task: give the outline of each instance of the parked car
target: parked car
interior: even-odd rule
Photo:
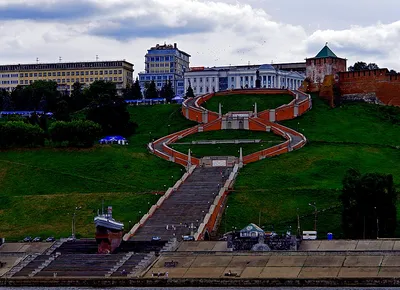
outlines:
[[[159,241],[162,239],[158,236],[153,236],[152,239],[152,241]]]
[[[22,241],[23,242],[31,242],[32,240],[33,239],[29,236],[25,237]]]
[[[42,240],[42,238],[40,237],[36,237],[31,241],[34,242],[41,242]]]
[[[71,236],[67,238],[67,241],[74,241],[77,239],[75,237]]]
[[[50,237],[49,237],[44,241],[47,242],[54,242],[55,240],[56,239],[52,236]]]
[[[196,239],[192,236],[182,236],[183,240],[186,241],[193,241]]]

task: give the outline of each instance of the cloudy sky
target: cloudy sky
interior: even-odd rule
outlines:
[[[125,59],[135,64],[135,73],[143,71],[146,50],[157,43],[178,43],[178,47],[191,55],[191,66],[206,66],[255,63],[301,62],[307,57],[314,57],[327,41],[332,50],[340,57],[347,58],[349,66],[356,61],[375,62],[381,67],[386,67],[400,71],[400,11],[399,0],[339,0],[332,1],[316,0],[216,0],[212,1],[198,0],[0,0],[0,64],[35,62],[38,56],[40,62],[56,62],[61,55],[63,61],[84,61],[95,60],[97,54],[100,60]]]

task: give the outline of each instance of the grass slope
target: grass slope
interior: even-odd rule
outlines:
[[[128,228],[128,221],[135,218],[134,212],[147,211],[147,202],[155,203],[156,199],[154,194],[170,186],[181,176],[183,167],[163,160],[148,153],[145,145],[150,139],[165,136],[168,132],[168,124],[170,132],[181,130],[193,124],[180,115],[180,105],[158,105],[151,106],[129,107],[132,119],[139,124],[138,133],[129,138],[130,146],[108,146],[98,145],[90,149],[47,148],[0,151],[0,237],[4,236],[8,239],[18,239],[27,234],[36,235],[44,232],[57,236],[65,236],[71,224],[71,216],[65,217],[66,212],[71,211],[77,204],[90,210],[90,214],[96,208],[100,207],[102,197],[114,207],[115,217],[123,221]],[[86,222],[85,226],[77,227],[78,234],[93,237],[94,228],[92,222],[93,215],[84,214],[82,222]]]
[[[269,109],[273,109],[288,103],[293,100],[293,96],[288,95],[284,94],[268,95],[256,95],[258,94],[250,95],[252,94],[247,95],[233,94],[234,95],[220,96],[217,95],[206,102],[202,105],[209,110],[216,112],[218,112],[219,108],[219,103],[223,104],[222,105],[222,113],[224,114],[230,111],[254,111],[254,104],[257,103],[257,108],[259,112]]]
[[[258,139],[263,140],[259,143],[239,144],[214,144],[216,145],[208,144],[171,144],[171,147],[179,151],[186,153],[190,147],[193,156],[197,157],[212,156],[234,156],[239,157],[239,151],[242,146],[244,156],[264,149],[276,145],[285,141],[283,138],[272,133],[243,130],[223,130],[221,131],[213,131],[203,132],[191,135],[179,140],[179,143],[189,142],[203,140],[233,140],[240,139],[253,140]]]
[[[312,230],[314,226],[314,219],[313,208],[307,204],[315,202],[319,211],[317,225],[318,232],[321,238],[326,237],[326,232],[332,232],[335,237],[342,237],[340,203],[338,198],[340,194],[341,182],[346,170],[352,167],[358,169],[362,172],[379,172],[393,175],[395,184],[400,188],[400,169],[398,165],[400,161],[399,149],[391,146],[400,145],[400,127],[382,119],[382,109],[375,105],[361,104],[355,104],[347,105],[334,109],[329,108],[323,101],[314,98],[313,109],[297,119],[284,122],[285,125],[301,131],[309,139],[309,144],[300,150],[247,165],[239,173],[235,186],[235,191],[229,196],[228,201],[229,208],[221,224],[220,231],[234,227],[241,228],[251,222],[258,223],[261,211],[261,224],[267,229],[273,229],[283,231],[291,226],[294,231],[297,227],[297,208],[301,219],[302,230]],[[397,233],[400,234],[400,226]]]

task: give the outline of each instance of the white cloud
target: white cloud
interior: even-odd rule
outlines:
[[[66,61],[94,60],[97,54],[102,59],[126,59],[134,63],[136,72],[143,71],[145,51],[157,43],[178,43],[178,47],[192,55],[191,66],[207,66],[251,63],[290,62],[299,62],[316,54],[327,40],[337,56],[349,58],[349,65],[358,60],[375,63],[399,70],[399,37],[400,22],[363,26],[353,26],[343,30],[320,30],[310,33],[306,30],[307,22],[302,25],[294,25],[280,22],[270,16],[269,12],[279,8],[270,6],[264,8],[251,6],[255,2],[248,0],[249,5],[228,1],[166,0],[92,0],[68,2],[60,0],[29,0],[31,7],[23,14],[24,5],[18,7],[18,3],[29,3],[22,0],[0,0],[0,11],[6,11],[5,4],[13,4],[13,10],[8,10],[8,18],[0,22],[0,34],[2,38],[0,49],[0,63],[15,63],[34,62],[37,56],[43,62],[58,61],[59,55]],[[81,5],[88,11],[74,16],[56,9],[61,2],[68,11],[74,11],[66,4]],[[297,17],[303,17],[306,11],[297,11]],[[46,6],[46,14],[41,11],[41,6]],[[16,20],[10,18],[14,12]],[[81,8],[74,6],[74,10]]]

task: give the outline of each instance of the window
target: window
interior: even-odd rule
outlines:
[[[71,79],[66,79],[66,83],[67,81],[69,84],[70,80]]]
[[[121,74],[122,74],[122,70],[119,70],[118,73]]]
[[[62,81],[59,79],[57,79],[57,83],[60,83]]]
[[[243,82],[243,77],[241,75],[240,80],[240,82]]]
[[[117,74],[117,70],[114,70],[114,74]]]
[[[74,76],[75,74],[75,72],[71,72],[71,76]]]
[[[204,92],[203,91],[203,87],[200,87],[200,93]]]
[[[34,82],[31,80],[30,79],[29,84],[32,84]]]
[[[157,87],[161,87],[162,85],[162,84],[158,82],[157,85]]]
[[[108,73],[107,69],[106,71],[105,69],[104,74],[107,75]]]
[[[38,73],[38,77],[42,77],[42,73]]]
[[[23,84],[25,82],[22,80],[20,80],[20,84]]]
[[[32,77],[33,75],[33,73],[30,73],[29,76]]]
[[[98,75],[98,71],[95,71],[95,75]]]
[[[80,74],[82,76],[86,73],[83,71],[81,71]]]
[[[102,75],[103,75],[103,71],[100,71],[99,74]]]
[[[70,76],[70,72],[68,72],[67,71],[66,76]]]
[[[103,80],[103,77],[98,78],[101,80]]]
[[[61,73],[59,72],[57,72],[57,76],[61,76]]]
[[[114,81],[116,82],[117,81],[117,77],[114,77]]]
[[[90,71],[90,75],[93,75],[95,73],[92,71]]]
[[[47,77],[47,73],[45,71],[43,74],[43,77]]]
[[[75,81],[74,77],[73,79],[72,77],[71,82],[74,83]]]
[[[85,78],[85,82],[89,82],[89,78]]]
[[[122,81],[122,77],[120,77],[117,79],[121,82]]]
[[[65,76],[65,72],[62,72],[62,76]]]
[[[161,80],[163,78],[161,76],[157,76],[157,80]]]
[[[155,61],[159,61],[159,57],[155,57]]]
[[[215,80],[215,77],[212,77],[212,82],[216,81]]]
[[[196,83],[196,78],[195,79],[194,77],[193,82]]]
[[[85,75],[89,75],[89,71],[85,71]]]
[[[28,80],[25,80],[25,84],[28,84]]]
[[[165,56],[165,61],[169,61],[169,56]]]
[[[98,77],[97,78],[96,76],[95,81],[98,81]]]
[[[37,73],[34,73],[34,77],[37,77]]]
[[[234,77],[231,77],[231,82],[234,82],[235,81]]]
[[[109,74],[112,74],[112,70],[109,70]]]
[[[164,61],[164,57],[162,55],[160,58],[160,61]]]
[[[56,76],[56,72],[52,72],[52,76]]]
[[[206,91],[208,94],[209,90],[209,87],[206,87]]]
[[[206,77],[206,82],[208,82],[208,77]]]
[[[202,81],[202,77],[200,77],[200,81],[202,84],[203,79]]]
[[[79,76],[79,71],[76,71],[76,76]]]
[[[84,78],[81,78],[80,81],[81,82],[83,83],[84,82]]]
[[[65,83],[65,79],[62,79],[62,83]]]
[[[28,77],[28,73],[25,73],[25,77]]]
[[[93,78],[90,78],[90,82],[93,82]]]
[[[151,57],[151,61],[154,61],[154,57]]]

